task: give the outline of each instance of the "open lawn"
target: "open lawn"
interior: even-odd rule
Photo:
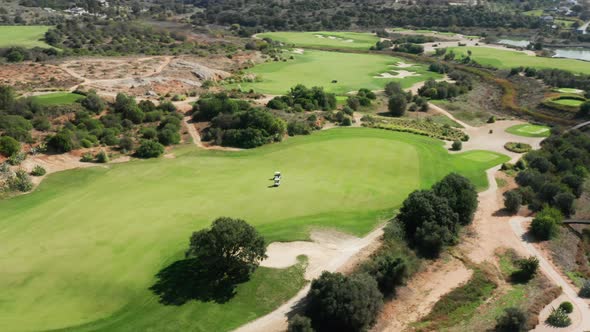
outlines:
[[[294,60],[289,60],[285,62],[269,62],[258,65],[247,71],[256,75],[261,81],[236,85],[245,90],[253,89],[258,92],[277,95],[286,93],[292,87],[298,84],[303,84],[309,87],[316,86],[322,86],[327,91],[342,94],[364,88],[375,90],[383,89],[386,83],[390,81],[399,81],[404,89],[418,82],[433,78],[441,78],[440,74],[430,72],[425,65],[416,65],[406,68],[398,68],[394,66],[403,60],[385,55],[363,54],[309,50],[305,50],[304,54],[293,54]],[[412,72],[414,76],[402,78],[381,78],[380,75],[385,73],[387,77],[398,75],[395,71]]]
[[[587,62],[579,60],[559,58],[554,58],[531,56],[522,52],[498,49],[482,46],[472,46],[468,47],[449,47],[447,51],[452,51],[461,56],[466,56],[469,49],[472,51],[471,58],[480,64],[503,69],[509,69],[514,67],[525,66],[539,68],[552,68],[587,74],[590,74],[590,66]]]
[[[272,32],[257,34],[257,38],[269,38],[287,44],[293,44],[298,47],[323,47],[334,48],[357,49],[362,49],[367,50],[381,39],[374,34],[368,33],[342,32],[321,32]]]
[[[517,125],[507,128],[506,131],[507,132],[515,135],[529,137],[550,137],[550,128],[545,126],[536,125],[528,124],[523,124],[521,125]]]
[[[4,47],[19,46],[27,48],[40,47],[49,48],[51,46],[42,41],[45,33],[49,30],[50,26],[0,26],[0,47]]]
[[[49,94],[40,95],[33,97],[38,103],[45,106],[56,105],[62,105],[71,104],[85,97],[79,94],[69,93],[51,93]]]
[[[579,107],[584,101],[578,99],[574,99],[564,98],[563,99],[559,99],[553,100],[553,104],[554,103],[561,105],[575,107]]]
[[[0,325],[4,331],[46,330],[70,327],[76,331],[227,331],[268,312],[294,294],[303,284],[301,266],[283,270],[259,269],[251,281],[239,286],[236,296],[225,304],[192,301],[180,306],[163,306],[150,290],[157,272],[182,257],[191,233],[208,226],[218,216],[241,217],[253,225],[266,237],[267,242],[306,239],[311,227],[332,227],[358,235],[366,234],[397,208],[412,190],[429,187],[449,172],[456,171],[468,177],[482,190],[487,184],[484,170],[508,160],[506,156],[490,152],[475,151],[452,155],[445,150],[441,141],[409,134],[364,128],[338,128],[289,139],[285,142],[240,152],[207,151],[188,146],[176,149],[176,159],[142,160],[51,174],[34,193],[0,201],[0,288]],[[271,189],[271,175],[278,170],[284,175],[281,187]]]

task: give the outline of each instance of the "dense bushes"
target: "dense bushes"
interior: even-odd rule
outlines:
[[[429,257],[437,257],[444,246],[455,244],[460,226],[471,223],[477,204],[477,194],[473,186],[468,180],[457,174],[450,174],[438,183],[434,185],[432,190],[415,191],[405,200],[396,219],[403,225],[405,236],[409,243],[413,246],[423,255]]]
[[[396,52],[408,53],[413,54],[421,54],[424,52],[424,48],[422,45],[410,43],[404,43],[402,44],[396,44],[393,50]]]
[[[499,332],[518,332],[525,331],[525,327],[527,319],[524,313],[518,308],[511,307],[505,309],[503,314],[496,319],[496,325],[495,330]]]
[[[273,109],[295,111],[295,112],[304,110],[308,111],[315,110],[322,110],[327,111],[335,109],[337,105],[335,95],[331,93],[326,93],[322,87],[313,87],[310,89],[300,84],[290,89],[290,90],[286,95],[273,98],[272,100],[268,102],[267,107]]]
[[[231,114],[220,114],[211,121],[211,126],[204,137],[207,140],[213,140],[217,144],[242,148],[254,148],[268,143],[281,141],[286,131],[286,125],[284,121],[266,110],[256,109],[252,109],[248,111],[243,111]]]
[[[382,294],[388,296],[394,294],[396,287],[402,284],[407,276],[408,272],[407,262],[404,258],[400,257],[394,253],[389,253],[385,250],[383,253],[368,261],[362,266],[362,271],[364,271],[370,275],[375,279]]]
[[[9,136],[3,136],[1,137],[0,138],[0,154],[9,157],[19,152],[20,150],[20,143],[15,139]]]
[[[13,191],[26,192],[32,190],[33,184],[29,176],[25,170],[19,168],[13,176],[8,177],[7,182],[8,188]]]
[[[382,305],[383,297],[378,288],[377,282],[367,274],[355,274],[351,276],[345,276],[339,273],[324,272],[319,278],[312,281],[311,287],[308,297],[309,301],[306,310],[306,314],[311,320],[313,328],[318,331],[365,331],[374,324],[377,315]]]
[[[444,81],[438,82],[432,79],[427,80],[422,87],[418,88],[418,95],[428,98],[433,99],[450,99],[458,96],[467,92],[472,89],[472,84],[471,80],[467,78],[467,76],[459,74],[458,72],[454,72],[451,74],[456,74],[456,83],[451,83]]]
[[[136,152],[136,156],[140,158],[154,158],[158,157],[164,153],[164,146],[156,141],[150,140],[143,140],[140,145]]]
[[[515,190],[510,190],[512,191],[507,191],[504,195],[504,204],[505,208],[508,212],[513,213],[513,214],[518,212],[522,204],[522,198],[519,192]]]
[[[563,217],[559,210],[551,207],[546,207],[536,215],[531,224],[531,232],[537,239],[542,240],[548,240],[552,238],[557,232],[557,227],[562,223]]]
[[[531,145],[525,143],[515,142],[507,142],[504,146],[506,150],[517,153],[525,153],[531,151],[532,149]]]

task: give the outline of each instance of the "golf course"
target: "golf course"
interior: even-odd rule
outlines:
[[[57,93],[52,93],[40,95],[33,97],[38,103],[45,106],[56,105],[64,105],[71,104],[85,97],[79,94],[63,92],[59,92]]]
[[[254,82],[239,83],[239,87],[243,90],[248,90],[252,89],[257,92],[276,95],[284,93],[297,84],[303,84],[309,87],[314,86],[323,86],[326,91],[338,94],[343,94],[363,88],[374,90],[382,89],[388,81],[398,81],[403,88],[407,88],[418,82],[424,81],[430,78],[442,78],[440,74],[429,71],[426,65],[417,65],[398,67],[404,60],[384,55],[346,53],[311,50],[305,50],[302,54],[292,53],[293,59],[283,62],[268,62],[260,64],[248,70],[247,73],[255,75],[258,79]]]
[[[507,161],[508,156],[480,150],[449,155],[441,141],[417,135],[365,128],[338,128],[290,138],[283,142],[243,151],[210,151],[187,145],[173,149],[175,158],[140,160],[61,172],[49,175],[33,193],[0,201],[0,260],[4,271],[0,276],[0,326],[12,331],[67,329],[73,331],[228,331],[267,313],[294,295],[304,285],[303,262],[285,269],[259,268],[248,282],[238,285],[235,296],[223,303],[192,300],[180,305],[164,305],[150,289],[155,283],[158,272],[183,258],[192,232],[208,227],[215,218],[225,216],[244,219],[261,233],[268,242],[306,240],[312,228],[328,226],[360,237],[391,216],[411,191],[428,187],[452,171],[467,177],[481,190],[487,187],[486,169]],[[274,171],[282,172],[282,184],[279,188],[271,186]],[[386,66],[389,62],[377,60],[378,66]],[[356,60],[357,66],[364,66],[366,61]]]
[[[528,55],[522,52],[494,48],[482,46],[468,47],[449,47],[446,51],[452,51],[459,56],[467,56],[469,50],[473,53],[470,58],[482,65],[487,65],[502,69],[508,69],[516,67],[525,66],[543,69],[559,69],[573,72],[575,73],[590,74],[590,67],[585,61],[570,59],[542,57]]]
[[[360,49],[367,50],[381,39],[374,34],[366,33],[344,32],[321,32],[278,32],[262,33],[257,35],[258,38],[268,38],[285,44],[289,44],[298,47],[315,47],[330,48],[353,49]]]
[[[505,131],[514,135],[522,136],[527,137],[549,137],[551,132],[549,127],[540,125],[526,124],[517,125],[507,128]]]
[[[50,26],[0,26],[0,47],[7,47],[18,46],[27,48],[38,47],[44,47],[46,48],[51,47],[42,40],[45,33],[49,30]]]

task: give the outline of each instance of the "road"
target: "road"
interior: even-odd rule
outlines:
[[[521,217],[516,217],[511,219],[510,223],[514,232],[522,241],[523,245],[530,255],[537,257],[539,261],[539,268],[551,281],[562,288],[564,297],[574,305],[574,313],[569,317],[572,317],[572,324],[567,328],[562,328],[557,330],[564,332],[575,331],[590,331],[590,310],[588,302],[577,295],[577,292],[567,281],[539,251],[535,248],[522,224],[531,220],[531,218]],[[541,324],[533,331],[539,332],[544,331],[555,331],[557,329]]]

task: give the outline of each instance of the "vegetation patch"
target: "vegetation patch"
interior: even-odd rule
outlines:
[[[365,88],[372,90],[382,90],[386,83],[392,81],[399,82],[404,89],[416,83],[432,78],[441,78],[441,74],[430,72],[424,65],[415,65],[409,68],[403,68],[403,70],[414,73],[414,76],[394,78],[394,76],[382,78],[379,75],[396,69],[401,59],[383,55],[367,54],[361,54],[307,50],[302,54],[293,54],[293,60],[279,61],[270,61],[256,66],[246,71],[247,74],[255,75],[256,79],[250,82],[245,82],[229,85],[247,91],[251,89],[257,92],[278,95],[285,94],[291,87],[301,84],[308,86],[322,86],[328,92],[343,94]]]
[[[515,135],[527,137],[549,137],[551,132],[549,127],[540,125],[525,124],[518,125],[512,126],[506,129],[506,132]]]
[[[524,153],[528,152],[532,150],[532,146],[528,144],[524,143],[516,142],[509,142],[504,145],[504,146],[506,150],[517,153]]]
[[[43,41],[45,33],[52,27],[48,26],[0,26],[0,48],[11,47],[15,46],[28,48],[39,47],[48,48],[52,47]]]
[[[49,94],[39,95],[32,98],[40,104],[44,106],[63,105],[72,104],[84,98],[84,96],[79,94],[71,93],[51,93]]]
[[[463,141],[468,141],[468,136],[462,131],[454,127],[447,123],[442,124],[428,119],[424,120],[420,119],[417,120],[413,119],[386,117],[376,116],[368,116],[363,119],[363,126],[402,132],[407,132],[419,135],[431,137],[450,141],[454,141],[458,140]]]

